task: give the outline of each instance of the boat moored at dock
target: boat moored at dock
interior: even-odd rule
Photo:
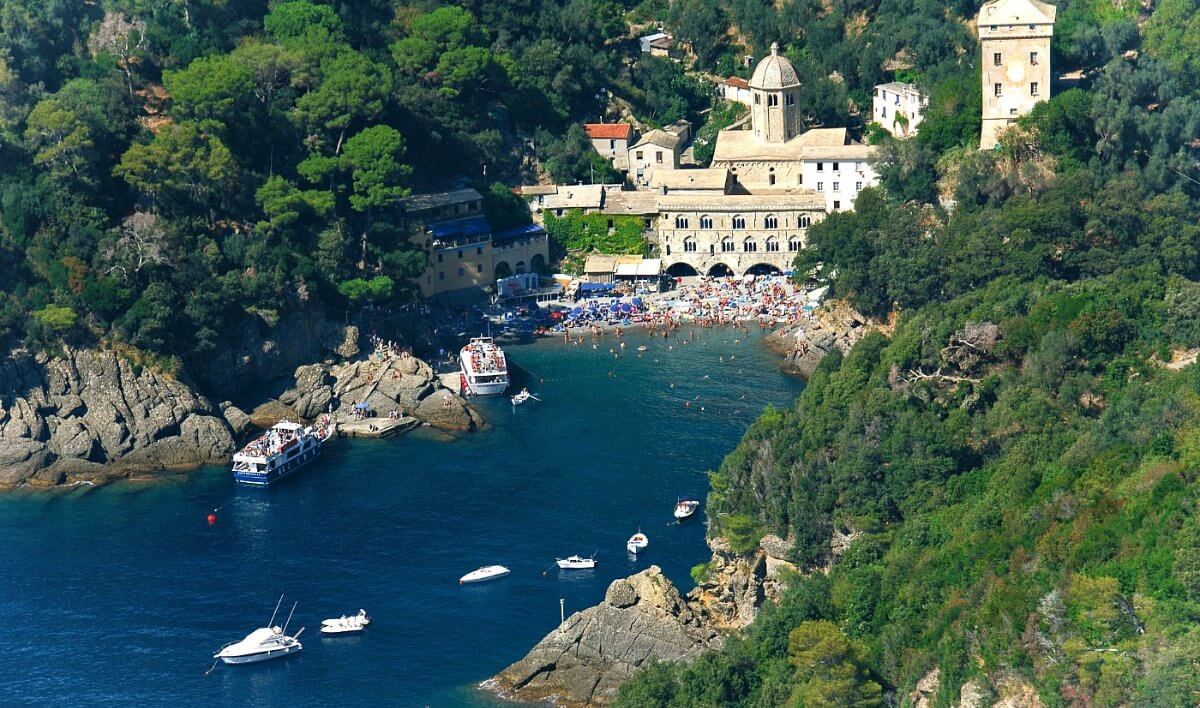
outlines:
[[[475,395],[497,395],[503,393],[508,387],[510,382],[506,358],[503,351],[494,341],[492,337],[475,337],[460,351],[461,383],[464,393]]]
[[[280,421],[260,437],[247,445],[233,457],[232,471],[236,482],[252,486],[268,486],[316,459],[325,443],[333,434],[335,424],[324,415],[316,425],[306,426],[288,421]]]

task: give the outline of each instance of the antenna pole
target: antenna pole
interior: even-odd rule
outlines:
[[[565,599],[560,597],[560,627],[565,621]]]
[[[293,607],[289,613],[288,619],[285,622],[284,626],[281,633],[286,633],[287,626],[289,624],[295,609],[298,603],[298,601],[294,603]]]
[[[275,609],[268,623],[268,627],[274,626],[274,621],[276,617],[279,608],[285,595],[281,595],[278,601]]]

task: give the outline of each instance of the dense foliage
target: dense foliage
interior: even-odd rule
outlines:
[[[878,705],[889,692],[897,702],[913,701],[916,684],[936,669],[935,704],[954,705],[964,684],[986,698],[1036,691],[1045,705],[1194,705],[1200,678],[1192,657],[1200,639],[1196,499],[1200,489],[1200,367],[1193,363],[1200,337],[1195,321],[1200,294],[1200,172],[1197,168],[1197,47],[1188,42],[1197,7],[1186,0],[1147,7],[1132,3],[1080,2],[1060,7],[1054,47],[1056,65],[1083,69],[1084,80],[1037,107],[993,151],[977,152],[979,89],[975,63],[929,65],[913,50],[914,77],[930,89],[930,109],[916,139],[882,142],[882,188],[861,193],[853,213],[835,214],[811,228],[797,271],[831,286],[831,293],[892,326],[826,358],[792,409],[766,411],[712,477],[708,511],[714,530],[738,550],[751,553],[765,532],[786,538],[799,571],[778,607],[769,606],[745,634],[689,666],[652,665],[622,690],[623,705]],[[894,7],[863,8],[874,21]]]
[[[396,202],[410,192],[472,183],[483,189],[498,179],[510,184],[543,172],[562,182],[617,180],[610,166],[591,149],[576,123],[597,117],[608,100],[606,87],[623,86],[648,98],[638,106],[651,121],[696,115],[708,98],[674,63],[626,66],[638,47],[624,16],[629,7],[613,0],[537,0],[522,4],[485,0],[456,4],[378,0],[238,0],[56,2],[0,0],[0,318],[0,341],[47,345],[60,338],[91,342],[101,338],[160,357],[208,357],[234,321],[253,313],[269,321],[290,308],[403,302],[414,297],[413,279],[426,264],[400,220]],[[489,214],[512,226],[513,213],[489,193]]]

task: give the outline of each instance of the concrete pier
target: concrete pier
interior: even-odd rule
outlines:
[[[420,420],[411,416],[402,416],[398,418],[378,417],[356,420],[344,420],[338,422],[338,435],[347,437],[380,438],[393,436],[407,431],[420,425]]]

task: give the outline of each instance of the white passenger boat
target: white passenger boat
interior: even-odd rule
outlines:
[[[695,514],[700,505],[699,500],[689,499],[682,499],[677,502],[674,512],[674,516],[676,520],[681,521],[688,519]]]
[[[371,623],[371,619],[362,608],[357,615],[349,616],[343,616],[339,618],[328,619],[322,620],[321,633],[327,635],[339,635],[357,633],[361,632]]]
[[[304,628],[290,636],[285,633],[296,606],[294,603],[292,610],[282,628],[273,624],[283,598],[281,597],[267,627],[255,629],[242,640],[224,645],[213,657],[228,665],[254,663],[279,658],[300,652],[303,648],[298,639]]]
[[[495,395],[503,393],[508,387],[510,381],[504,351],[489,337],[475,337],[460,351],[461,381],[463,390],[473,395]]]
[[[636,554],[641,550],[648,547],[648,537],[639,530],[639,531],[629,538],[626,546],[629,553]]]
[[[509,569],[501,565],[492,565],[479,568],[465,575],[460,578],[460,584],[476,583],[488,581],[500,578],[506,576],[510,573]]]
[[[563,559],[556,559],[557,566],[561,569],[572,570],[592,569],[595,568],[596,562],[594,558],[584,558],[578,555],[573,555]]]
[[[267,486],[283,478],[317,458],[324,444],[333,434],[336,425],[327,416],[323,416],[315,425],[307,426],[288,421],[280,421],[260,437],[247,445],[233,457],[232,471],[236,482],[253,486]]]

